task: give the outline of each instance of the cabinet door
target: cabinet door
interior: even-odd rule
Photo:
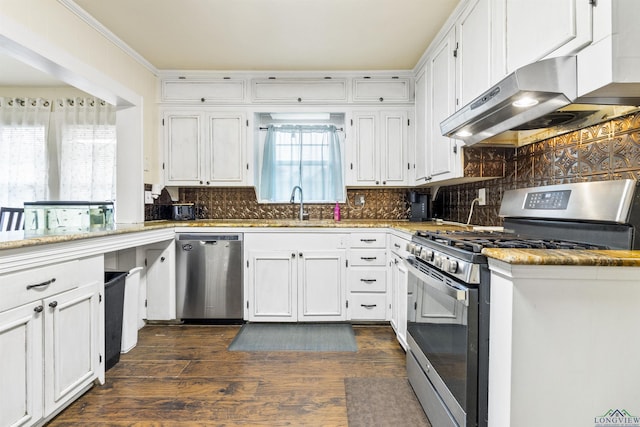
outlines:
[[[165,132],[165,179],[167,185],[193,185],[204,184],[201,180],[202,174],[201,167],[203,158],[201,137],[202,117],[199,113],[174,113],[166,115],[164,120]]]
[[[249,321],[297,321],[297,254],[294,250],[284,251],[250,251],[249,256]]]
[[[395,112],[380,112],[381,132],[380,144],[381,180],[383,185],[396,186],[407,185],[407,179],[409,168],[407,151],[408,139],[408,123],[406,111],[399,111]]]
[[[31,425],[42,418],[42,333],[42,319],[43,313],[34,310],[42,310],[41,301],[28,304],[0,313],[0,426],[12,426]]]
[[[242,185],[245,181],[245,145],[245,118],[243,114],[233,114],[225,115],[217,114],[209,117],[209,139],[208,143],[209,151],[209,173],[208,180],[212,183],[218,183],[228,185]]]
[[[511,0],[505,1],[506,25],[506,56],[507,68],[509,73],[522,66],[546,57],[555,56],[572,55],[590,43],[592,39],[592,6],[589,1],[583,0]]]
[[[45,416],[49,415],[69,401],[77,393],[92,382],[98,375],[99,367],[101,363],[99,351],[101,334],[100,333],[100,295],[103,284],[96,282],[43,300],[44,312],[44,360]]]
[[[455,140],[441,135],[440,123],[455,111],[455,60],[454,56],[455,44],[455,29],[451,29],[445,39],[438,45],[433,54],[429,59],[428,80],[428,107],[427,116],[429,117],[427,150],[433,181],[456,177],[459,169],[460,150]]]
[[[345,251],[341,250],[334,251],[307,251],[299,253],[298,270],[299,283],[298,320],[303,321],[337,321],[346,319],[345,294],[346,271],[345,260]]]
[[[493,53],[491,49],[492,45],[492,32],[493,28],[490,13],[490,0],[473,0],[469,5],[456,24],[457,42],[457,55],[456,59],[458,71],[457,82],[458,90],[457,109],[467,104],[486,90],[491,86],[491,71]]]
[[[415,80],[415,136],[414,165],[415,185],[425,184],[429,175],[426,149],[427,139],[427,121],[426,106],[427,100],[426,71],[422,71]]]
[[[398,340],[405,349],[407,348],[406,341],[407,306],[407,293],[408,271],[403,259],[398,256],[394,256],[392,267],[392,319],[391,323],[394,328]]]
[[[377,115],[374,111],[369,113],[358,113],[354,114],[353,121],[355,135],[352,150],[352,157],[349,164],[351,180],[348,184],[355,185],[375,186],[380,184],[378,141],[377,130]]]
[[[410,80],[405,78],[394,78],[390,79],[353,79],[353,98],[354,102],[369,102],[406,103],[410,102]]]

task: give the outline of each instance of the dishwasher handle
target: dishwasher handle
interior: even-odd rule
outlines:
[[[243,241],[243,233],[220,233],[216,234],[206,233],[180,233],[176,235],[176,239],[179,241],[187,240],[192,241],[210,242],[217,241]]]

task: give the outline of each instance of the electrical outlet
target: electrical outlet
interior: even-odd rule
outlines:
[[[145,204],[153,204],[153,200],[152,193],[151,191],[146,191],[144,192]]]
[[[478,190],[478,204],[479,206],[483,206],[486,205],[486,189],[484,188],[482,188]]]
[[[355,205],[358,206],[364,206],[365,202],[365,196],[360,194],[356,194],[355,197]]]

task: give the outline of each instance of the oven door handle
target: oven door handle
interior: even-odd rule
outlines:
[[[461,285],[453,286],[437,280],[437,279],[430,277],[413,266],[412,261],[414,260],[408,260],[407,265],[410,273],[417,277],[417,279],[433,289],[459,301],[464,301],[465,305],[468,305],[468,288]]]

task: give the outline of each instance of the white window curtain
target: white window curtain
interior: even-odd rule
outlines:
[[[0,206],[9,207],[23,207],[23,201],[45,200],[49,197],[48,186],[48,161],[47,138],[51,108],[50,101],[38,98],[12,98],[0,97]]]
[[[300,186],[303,190],[304,200],[311,202],[329,202],[344,201],[344,189],[342,175],[342,153],[339,135],[335,126],[331,125],[269,125],[265,142],[262,166],[259,199],[263,201],[274,202],[289,202],[293,187]]]
[[[55,144],[57,173],[53,176],[59,177],[58,183],[52,182],[52,188],[58,189],[53,198],[61,200],[82,200],[93,201],[116,200],[116,151],[117,147],[116,130],[116,111],[115,107],[103,101],[92,98],[76,98],[74,99],[59,99],[55,101],[53,112],[53,125],[55,129]]]

